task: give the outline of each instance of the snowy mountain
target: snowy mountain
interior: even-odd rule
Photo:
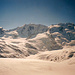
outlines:
[[[13,57],[22,58],[26,58],[28,56],[36,54],[40,52],[47,51],[62,49],[63,47],[63,46],[67,45],[68,46],[70,45],[71,46],[75,45],[75,24],[69,23],[59,23],[61,24],[52,25],[48,26],[50,27],[39,24],[35,25],[37,24],[28,24],[28,25],[26,24],[21,27],[18,27],[14,29],[8,30],[4,30],[1,26],[0,29],[0,57],[4,57],[15,58]]]
[[[69,23],[67,23],[63,24],[65,23],[61,23],[56,25],[52,25],[48,28],[50,28],[49,32],[50,32],[58,43],[62,45],[65,45],[65,43],[68,43],[72,41],[73,40],[75,40],[75,24]]]

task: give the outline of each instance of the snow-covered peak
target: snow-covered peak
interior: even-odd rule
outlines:
[[[38,33],[42,33],[47,31],[48,29],[48,27],[40,24],[36,25],[37,24],[26,24],[21,27],[18,27],[16,31],[17,31],[20,37],[32,37],[34,34],[34,36],[38,34]]]

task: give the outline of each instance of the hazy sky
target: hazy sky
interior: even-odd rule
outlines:
[[[75,23],[75,1],[73,0],[0,0],[0,26],[4,28],[5,29],[9,29],[14,28],[18,26],[22,26],[22,25],[31,23],[40,24],[48,25],[52,24],[63,23],[70,22]]]

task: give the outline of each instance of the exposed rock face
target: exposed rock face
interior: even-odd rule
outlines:
[[[1,26],[0,28],[0,34],[1,36],[4,32],[3,28]]]

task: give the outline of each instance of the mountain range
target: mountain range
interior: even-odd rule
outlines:
[[[75,45],[75,24],[71,23],[58,23],[60,24],[56,24],[48,26],[39,24],[26,24],[20,27],[14,28],[15,29],[6,30],[1,27],[0,28],[0,58],[28,58],[34,55],[34,58],[36,55],[39,59],[46,59],[46,58],[52,61],[52,60],[55,61],[55,59],[54,60],[50,58],[50,55],[52,54],[48,54],[52,51],[56,51],[58,50],[62,52],[60,52],[62,56],[63,52],[63,48],[66,47],[74,47]],[[66,55],[64,57],[64,59],[70,58],[69,57],[71,53],[73,55],[75,52],[73,50],[69,52],[67,58],[65,57]],[[46,52],[49,51],[47,56],[47,53],[45,54],[42,53]],[[56,57],[52,57],[54,58],[58,59]],[[39,58],[39,56],[43,56],[41,57]],[[65,52],[67,52],[66,49]],[[58,57],[58,55],[56,56]]]

